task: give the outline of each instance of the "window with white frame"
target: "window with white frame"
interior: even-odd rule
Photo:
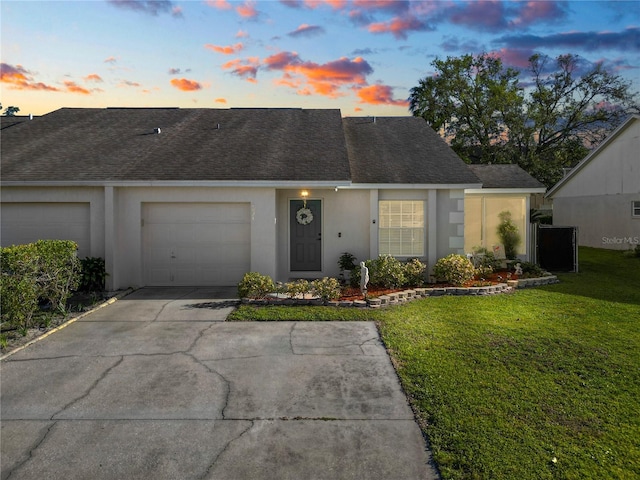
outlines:
[[[379,253],[400,257],[420,257],[425,255],[425,228],[424,201],[416,200],[385,200],[379,202]]]
[[[640,217],[640,201],[633,201],[632,204],[632,216],[635,217]]]

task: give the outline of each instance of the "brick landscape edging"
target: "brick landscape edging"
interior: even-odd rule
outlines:
[[[275,297],[268,299],[242,299],[242,303],[257,305],[323,305],[339,307],[377,308],[404,303],[413,300],[423,298],[450,295],[457,295],[461,296],[470,295],[493,295],[511,292],[515,289],[519,289],[558,283],[558,278],[554,275],[544,277],[514,280],[493,285],[478,287],[431,287],[417,288],[396,292],[365,300],[335,300],[324,302],[318,298],[293,299],[289,298],[284,299]]]

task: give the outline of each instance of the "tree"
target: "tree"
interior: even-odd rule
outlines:
[[[436,131],[440,131],[460,156],[470,163],[505,163],[502,147],[507,146],[509,125],[514,117],[520,116],[524,99],[521,89],[518,85],[518,74],[516,70],[503,68],[501,60],[494,56],[483,54],[476,57],[468,54],[458,58],[449,57],[445,60],[436,59],[432,64],[436,70],[436,75],[420,80],[418,86],[411,89],[410,108],[414,115],[423,117]]]
[[[10,106],[6,108],[3,114],[5,116],[13,116],[20,111],[20,107]],[[2,110],[2,105],[0,102],[0,110]]]
[[[475,57],[468,55],[443,61],[437,59],[432,63],[437,75],[420,80],[419,85],[411,90],[410,109],[414,115],[422,117],[449,140],[453,149],[468,163],[517,163],[549,187],[561,179],[563,167],[572,167],[631,114],[640,112],[637,94],[631,92],[631,83],[606,71],[601,64],[596,64],[581,75],[576,75],[582,63],[577,55],[560,55],[551,69],[548,57],[537,54],[528,59],[532,85],[525,90],[521,85],[518,71],[504,67],[499,57],[483,54]]]

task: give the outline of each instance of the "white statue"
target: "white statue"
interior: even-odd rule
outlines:
[[[523,273],[523,271],[520,263],[517,263],[515,266],[515,274],[518,275],[522,275]]]
[[[367,287],[367,285],[369,281],[369,269],[365,266],[365,262],[363,261],[361,262],[360,263],[360,288],[363,295],[366,295]]]

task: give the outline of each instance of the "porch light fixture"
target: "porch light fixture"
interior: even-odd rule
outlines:
[[[303,203],[305,209],[306,207],[306,200],[309,194],[307,190],[302,190],[300,194],[303,198]]]

